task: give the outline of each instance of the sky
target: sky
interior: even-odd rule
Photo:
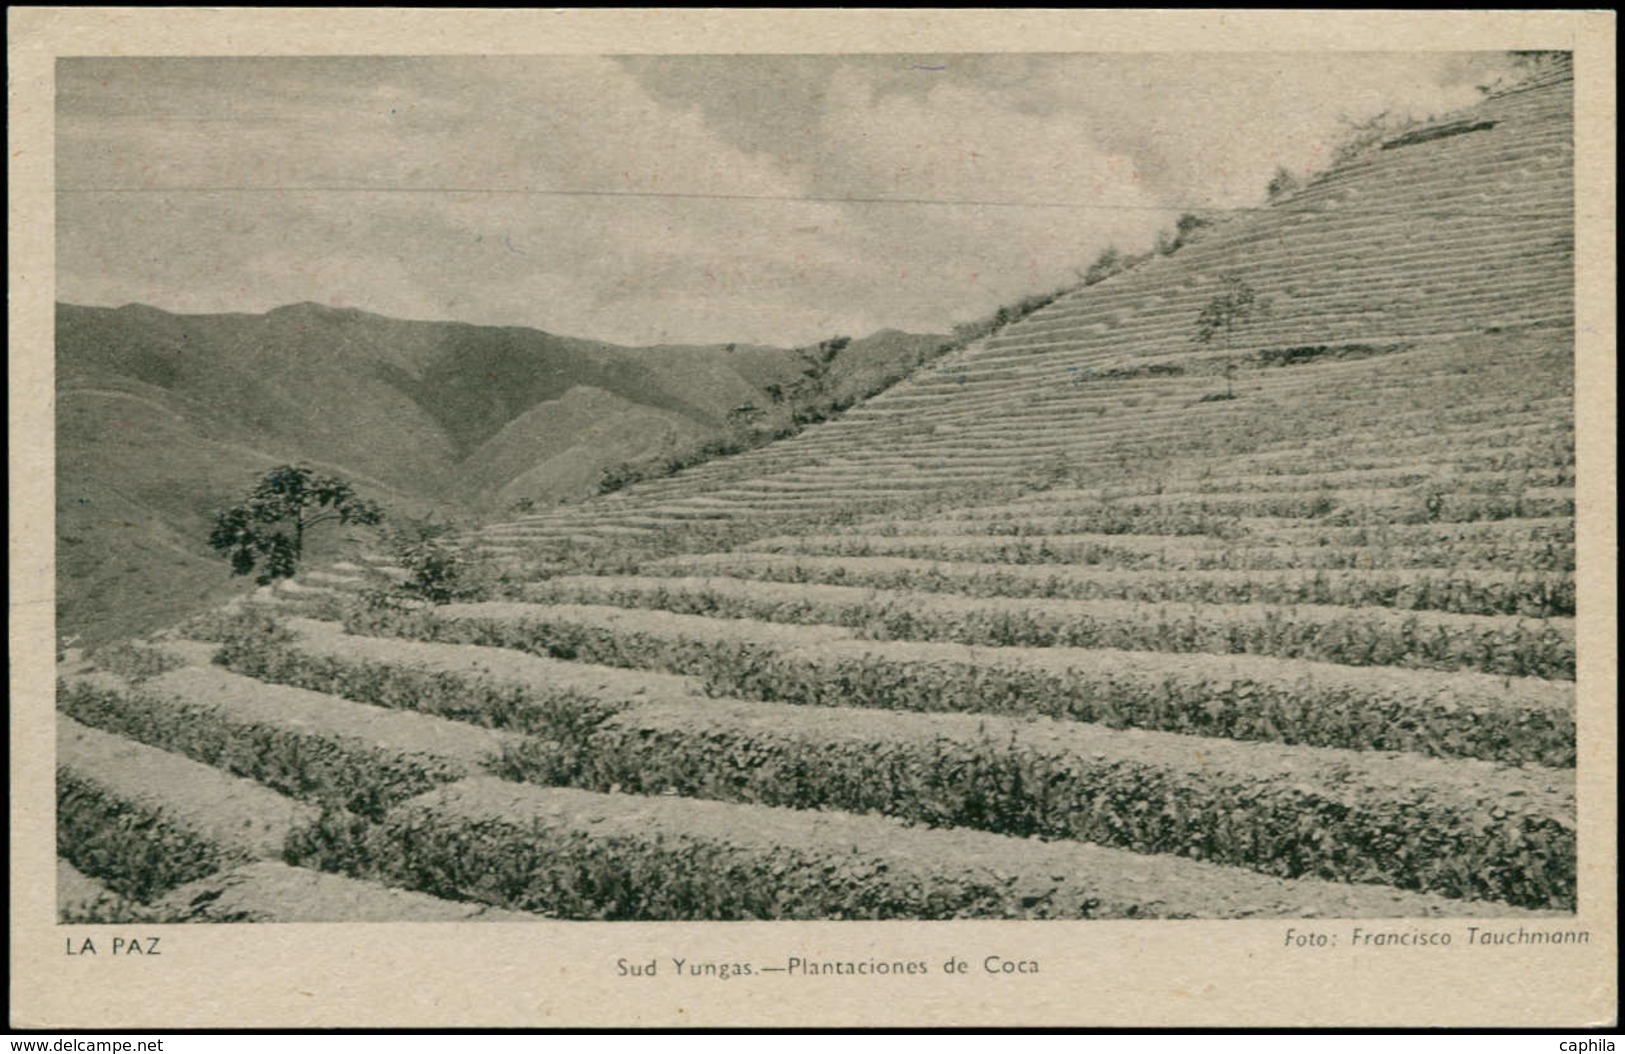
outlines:
[[[521,326],[627,344],[747,342],[789,346],[886,328],[939,333],[1025,295],[1069,284],[1107,245],[1138,252],[1184,211],[1257,207],[1277,166],[1302,175],[1322,169],[1344,123],[1386,111],[1422,117],[1470,105],[1503,62],[1492,53],[967,55],[60,59],[57,72],[57,299],[109,307],[137,301],[176,312],[258,312],[304,300],[407,318]]]

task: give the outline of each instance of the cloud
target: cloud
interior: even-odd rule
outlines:
[[[894,56],[80,59],[58,65],[59,298],[84,304],[141,301],[180,311],[258,311],[301,299],[340,303],[398,316],[523,325],[619,342],[744,341],[788,345],[888,326],[940,331],[1027,293],[1061,285],[1108,243],[1141,249],[1185,207],[1255,205],[1274,167],[1317,168],[1337,133],[1339,115],[1359,118],[1387,109],[1429,112],[1469,103],[1498,60],[1474,55],[1072,55]],[[616,194],[915,199],[966,204],[729,200]],[[609,196],[534,195],[533,190],[606,192]]]
[[[698,116],[671,112],[649,97],[615,62],[590,56],[547,59],[250,60],[239,70],[228,60],[140,60],[127,69],[117,59],[65,62],[66,89],[58,147],[59,180],[67,187],[195,186],[555,189],[793,193],[797,188],[770,164],[718,141]]]

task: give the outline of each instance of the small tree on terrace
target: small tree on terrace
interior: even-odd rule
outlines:
[[[1301,188],[1301,181],[1291,172],[1283,166],[1278,166],[1267,186],[1267,196],[1269,201],[1273,203],[1289,197]]]
[[[1176,233],[1173,244],[1175,250],[1196,240],[1198,232],[1213,225],[1213,219],[1193,213],[1183,213],[1176,222]]]
[[[247,575],[259,564],[262,568],[255,581],[262,585],[294,575],[301,557],[306,531],[324,522],[373,525],[380,523],[384,515],[376,504],[356,496],[352,486],[341,478],[317,476],[308,468],[283,465],[271,470],[260,480],[243,503],[217,513],[208,544],[230,560],[234,574]]]
[[[1223,287],[1202,310],[1197,319],[1194,340],[1199,343],[1209,343],[1216,334],[1222,333],[1225,349],[1231,348],[1234,328],[1251,319],[1268,313],[1268,302],[1260,298],[1252,287],[1237,275],[1228,275],[1223,278]]]

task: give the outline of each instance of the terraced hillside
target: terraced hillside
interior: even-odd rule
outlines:
[[[1201,241],[1060,300],[838,419],[786,441],[556,512],[495,524],[462,540],[462,603],[402,599],[417,567],[336,565],[140,644],[64,664],[59,687],[59,893],[64,917],[160,920],[1504,916],[1572,911],[1576,898],[1571,86],[1562,74],[1499,95],[1328,173],[1286,201],[1210,228]],[[1196,316],[1231,275],[1271,302],[1218,349],[1191,340]]]

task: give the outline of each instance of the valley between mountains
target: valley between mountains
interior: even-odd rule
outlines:
[[[57,682],[59,905],[63,920],[195,922],[474,920],[1504,918],[1537,933],[1568,931],[1595,878],[1582,866],[1579,711],[1613,690],[1578,679],[1576,504],[1573,72],[1559,59],[1469,108],[1369,142],[1311,180],[962,341],[887,333],[809,355],[755,347],[624,349],[526,331],[397,321],[304,305],[256,316],[184,318],[144,309],[61,308],[58,355],[64,617],[117,642],[64,652]],[[330,465],[394,508],[482,511],[427,551],[339,533],[297,575],[167,623],[165,574],[227,592],[224,569],[191,578],[205,508],[276,457]],[[827,413],[769,441],[604,487],[605,468],[747,426],[770,430],[797,416],[792,388],[821,362]]]

